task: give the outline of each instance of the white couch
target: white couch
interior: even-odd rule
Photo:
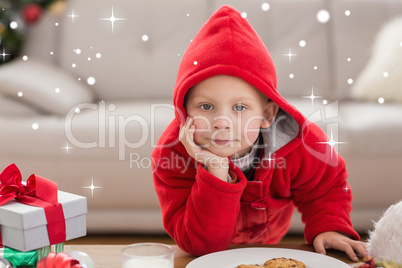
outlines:
[[[88,197],[87,232],[128,232],[163,233],[159,204],[153,188],[150,154],[163,130],[173,118],[172,98],[177,69],[186,47],[202,25],[217,8],[228,3],[243,12],[267,45],[275,62],[278,74],[278,90],[308,117],[322,126],[329,136],[332,128],[333,139],[342,143],[335,146],[347,162],[350,183],[354,193],[352,220],[357,230],[363,232],[373,227],[372,220],[377,220],[386,208],[402,197],[402,103],[393,103],[389,97],[384,104],[352,98],[351,91],[356,83],[348,84],[348,78],[356,82],[371,56],[371,48],[382,25],[396,16],[402,16],[402,2],[393,0],[269,0],[265,1],[215,0],[190,1],[134,0],[69,0],[63,16],[45,15],[40,22],[29,28],[26,45],[23,54],[28,56],[28,61],[18,60],[0,66],[0,169],[13,162],[19,166],[25,179],[33,172],[58,182],[59,189]],[[330,18],[327,23],[318,23],[317,14],[322,9],[329,11]],[[290,231],[301,232],[303,227],[296,212]],[[91,77],[96,80],[91,86],[86,81]],[[311,101],[312,90],[317,98]],[[111,22],[112,11],[116,21]],[[16,95],[22,91],[22,98]]]

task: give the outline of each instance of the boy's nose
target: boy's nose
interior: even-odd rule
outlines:
[[[214,117],[213,127],[214,129],[221,130],[229,130],[233,124],[231,121],[230,117],[226,116],[219,116],[215,118]]]

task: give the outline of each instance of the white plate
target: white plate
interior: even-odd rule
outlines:
[[[243,264],[254,264],[263,265],[265,261],[274,258],[279,258],[283,257],[288,258],[293,258],[302,262],[309,268],[351,268],[348,264],[331,257],[317,253],[299,250],[276,248],[242,248],[238,249],[234,249],[212,253],[200,257],[190,262],[185,268],[234,268],[238,265]]]

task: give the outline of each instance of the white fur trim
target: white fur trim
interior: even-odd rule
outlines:
[[[374,229],[369,235],[368,248],[369,255],[376,258],[388,261],[392,261],[393,260],[402,265],[402,201],[399,202],[389,207],[380,220],[375,224]]]

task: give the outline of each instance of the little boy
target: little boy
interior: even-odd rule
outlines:
[[[249,23],[233,7],[223,6],[204,25],[193,40],[184,55],[180,66],[174,91],[175,118],[166,129],[152,155],[154,182],[161,206],[165,229],[182,249],[194,255],[200,255],[226,249],[230,244],[259,243],[278,243],[288,230],[295,206],[301,212],[305,227],[305,237],[307,242],[314,245],[316,251],[325,255],[325,248],[333,248],[347,252],[352,260],[357,261],[355,251],[367,257],[364,243],[358,241],[360,236],[354,231],[349,217],[352,195],[346,180],[347,174],[344,161],[336,152],[331,156],[337,159],[336,164],[320,156],[328,149],[328,139],[318,126],[307,121],[305,117],[277,93],[275,68],[269,53],[262,41]]]

